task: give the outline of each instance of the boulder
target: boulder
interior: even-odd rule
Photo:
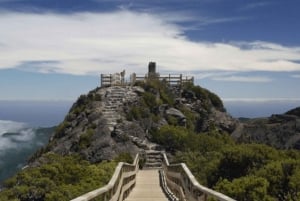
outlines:
[[[166,110],[166,115],[170,115],[175,117],[179,119],[186,119],[185,115],[179,110],[178,110],[174,108],[170,108]]]

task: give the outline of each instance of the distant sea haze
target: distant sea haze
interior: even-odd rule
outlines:
[[[282,114],[294,108],[299,107],[300,107],[300,100],[225,100],[223,101],[228,113],[232,115],[232,116],[236,118],[243,117],[248,118],[267,117],[272,115],[273,114]]]
[[[48,127],[55,126],[62,122],[65,116],[68,112],[74,101],[0,101],[0,120],[5,120],[18,122],[25,123],[32,127]],[[289,110],[300,106],[300,100],[270,100],[266,101],[236,100],[223,100],[223,101],[228,113],[237,118],[241,117],[252,118],[261,117],[265,117],[269,116],[273,114],[280,114],[284,113]]]
[[[49,127],[58,125],[63,120],[65,116],[68,112],[74,101],[6,101],[0,100],[0,120],[6,120],[25,123],[33,127]]]

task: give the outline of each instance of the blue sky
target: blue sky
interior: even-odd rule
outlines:
[[[119,72],[126,68],[127,75],[134,72],[146,74],[148,61],[156,61],[160,73],[181,73],[194,75],[198,84],[215,92],[225,100],[300,100],[300,22],[300,1],[294,0],[248,0],[151,0],[28,0],[0,0],[0,100],[74,100],[80,95],[98,86],[100,73]]]

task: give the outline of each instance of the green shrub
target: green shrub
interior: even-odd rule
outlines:
[[[92,136],[93,136],[95,132],[94,130],[90,128],[91,129],[88,129],[85,133],[80,135],[79,143],[79,147],[82,149],[86,148],[90,146],[92,140]]]
[[[197,122],[198,119],[195,113],[190,110],[190,109],[184,106],[182,106],[178,109],[185,115],[186,119],[186,125],[189,130],[194,131],[195,131],[195,126]]]
[[[157,102],[156,97],[155,95],[149,92],[145,92],[142,97],[143,97],[143,99],[145,103],[149,108],[153,108],[157,106]]]
[[[31,168],[27,168],[18,173],[17,175],[7,180],[4,185],[5,190],[0,192],[0,200],[30,200],[53,201],[66,201],[105,185],[110,179],[116,166],[116,162],[105,162],[98,164],[91,164],[87,161],[82,160],[79,156],[75,155],[67,156],[64,157],[56,154],[48,154],[44,156],[44,161],[47,162],[39,167]]]
[[[176,117],[169,115],[167,118],[168,124],[173,126],[177,126],[178,124],[178,119]]]
[[[161,120],[161,116],[160,115],[156,115],[152,113],[151,114],[151,118],[153,122],[157,123]]]
[[[59,138],[64,136],[65,134],[65,132],[66,128],[67,128],[71,126],[70,122],[66,121],[64,121],[58,125],[55,130],[54,138]]]
[[[213,106],[217,108],[219,110],[225,112],[226,110],[221,99],[215,94],[207,90],[207,93],[208,97],[210,100]]]
[[[189,134],[187,129],[182,127],[171,126],[169,125],[164,125],[166,126],[162,126],[158,131],[152,133],[153,140],[162,145],[169,151],[174,152],[177,150],[181,150],[185,148],[186,141]]]
[[[126,119],[130,121],[134,120],[138,120],[143,118],[147,118],[151,116],[151,114],[148,108],[147,107],[137,106],[132,106],[126,116]]]
[[[227,180],[226,179],[219,182],[216,187],[216,190],[222,192],[227,195],[237,200],[242,201],[255,201],[259,200],[264,201],[271,201],[275,199],[273,198],[267,194],[267,191],[269,184],[267,180],[263,178],[259,177],[251,176],[235,179],[231,182]]]
[[[132,164],[134,160],[130,154],[131,153],[125,152],[124,153],[120,153],[114,160],[114,161],[119,162],[123,162]]]
[[[86,108],[86,107],[90,101],[89,97],[90,98],[91,98],[91,94],[88,94],[88,96],[86,95],[80,95],[80,96],[77,100],[75,104],[74,103],[69,112],[70,113],[72,113],[77,115],[84,111]]]
[[[101,101],[102,99],[102,98],[100,94],[95,94],[94,99],[92,100],[97,101]]]
[[[215,94],[206,89],[203,88],[199,86],[195,86],[191,84],[186,84],[184,87],[185,90],[190,90],[194,92],[197,99],[199,99],[203,101],[203,106],[205,109],[209,109],[209,101],[207,100],[210,100],[211,104],[217,109],[221,111],[225,111],[225,109],[222,100]]]

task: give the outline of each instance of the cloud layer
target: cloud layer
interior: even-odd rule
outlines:
[[[18,148],[18,143],[17,145],[16,141],[29,141],[32,139],[33,135],[33,133],[31,129],[26,129],[26,124],[18,122],[8,121],[0,120],[0,155],[4,153],[2,152],[10,148]],[[13,135],[8,137],[3,135],[6,133],[20,133],[17,135]]]
[[[160,15],[141,13],[123,10],[118,12],[102,13],[80,13],[65,15],[49,13],[39,14],[13,13],[0,13],[0,24],[1,28],[0,37],[0,69],[11,68],[21,68],[46,73],[50,72],[84,75],[105,72],[114,72],[119,71],[126,67],[127,71],[141,73],[146,71],[147,62],[152,60],[157,62],[161,71],[233,71],[238,72],[243,71],[300,71],[300,64],[295,61],[300,61],[300,47],[287,47],[277,44],[258,41],[254,42],[213,43],[189,40],[185,35],[185,27],[176,24],[178,16],[172,20],[168,17],[164,17]],[[269,81],[258,77],[256,81]],[[239,79],[237,76],[230,79]]]

